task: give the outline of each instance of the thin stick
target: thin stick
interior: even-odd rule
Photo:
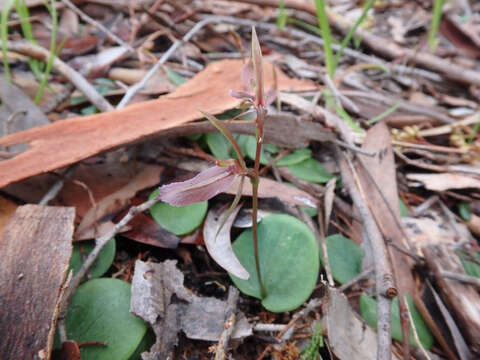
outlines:
[[[339,292],[342,292],[346,290],[352,286],[356,283],[362,280],[367,278],[373,270],[373,268],[366,268],[368,269],[364,270],[359,274],[353,278],[349,281],[345,283],[341,286],[338,289]]]
[[[55,56],[53,62],[53,68],[74,84],[76,88],[82,92],[90,101],[94,105],[102,112],[107,112],[114,109],[112,105],[101,95],[97,91],[82,75],[67,64]],[[47,62],[51,53],[42,47],[31,43],[27,41],[22,40],[20,41],[7,41],[6,46],[8,50],[22,54],[42,61]]]
[[[236,316],[235,312],[236,306],[239,296],[239,291],[234,287],[230,285],[229,292],[227,301],[226,320],[224,324],[224,329],[220,336],[218,344],[215,350],[215,360],[224,360],[227,355],[226,349],[236,324]]]
[[[303,309],[295,314],[289,322],[279,333],[276,338],[276,339],[279,343],[281,341],[282,337],[294,324],[297,321],[301,318],[306,316],[312,311],[316,308],[321,305],[322,301],[322,299],[311,299],[307,304],[304,309]]]
[[[76,168],[76,165],[72,165],[74,166],[69,167],[61,177],[54,184],[42,198],[39,202],[39,205],[47,205],[50,201],[56,197],[63,187],[64,185],[65,179],[68,179],[73,173]]]
[[[412,328],[413,335],[417,344],[421,350],[423,354],[427,360],[431,360],[430,356],[429,355],[426,351],[418,336],[418,334],[416,328],[414,324],[413,319],[408,303],[406,296],[407,295],[404,295],[404,299],[410,323],[412,324],[411,328]],[[404,338],[404,341],[408,341],[411,339],[405,340]]]
[[[369,240],[373,254],[376,283],[377,309],[377,360],[391,360],[391,345],[390,310],[391,300],[397,293],[393,280],[391,268],[388,259],[387,250],[384,242],[377,225],[371,213],[365,200],[362,196],[355,182],[353,174],[354,169],[348,162],[347,157],[337,149],[336,155],[340,168],[343,182],[348,190],[353,201],[359,212],[363,222],[363,226]]]
[[[211,23],[218,22],[222,21],[215,17],[210,17],[202,20],[189,30],[181,40],[176,40],[172,45],[162,56],[158,61],[147,73],[140,82],[130,87],[126,92],[124,96],[119,103],[116,108],[120,109],[124,107],[128,104],[138,91],[140,91],[159,69],[173,54],[180,46],[187,42],[200,30],[205,26]]]
[[[472,285],[480,289],[480,279],[475,277],[470,276],[465,274],[459,273],[443,270],[441,270],[439,274],[444,277],[462,282],[468,284]]]

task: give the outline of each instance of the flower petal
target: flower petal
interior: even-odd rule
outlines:
[[[193,178],[183,182],[176,182],[161,186],[159,189],[159,195],[161,200],[175,206],[179,206],[188,205],[193,203],[207,200],[222,192],[226,191],[232,183],[235,176],[233,170],[234,166],[223,167],[215,166],[201,172]]]

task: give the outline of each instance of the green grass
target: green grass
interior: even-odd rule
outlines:
[[[9,0],[3,7],[0,18],[0,34],[2,50],[3,59],[3,63],[6,81],[11,84],[11,76],[10,69],[8,61],[7,44],[8,38],[8,18],[12,7],[15,0]]]
[[[9,0],[4,6],[0,18],[0,34],[3,58],[3,63],[6,80],[11,83],[11,74],[8,62],[7,46],[8,36],[8,19],[13,5],[20,20],[20,24],[24,38],[33,44],[38,45],[33,35],[32,27],[30,21],[30,15],[25,0]],[[56,0],[50,0],[50,3],[44,2],[50,14],[51,20],[51,26],[50,53],[45,65],[41,62],[35,59],[29,59],[29,65],[32,71],[37,78],[40,84],[34,99],[35,104],[39,102],[42,96],[43,91],[48,83],[48,78],[51,72],[53,66],[53,62],[57,51],[56,45],[57,39],[58,19],[56,7]]]
[[[432,52],[434,51],[438,43],[437,34],[442,15],[442,11],[444,3],[444,0],[434,0],[434,6],[428,38],[429,47]]]

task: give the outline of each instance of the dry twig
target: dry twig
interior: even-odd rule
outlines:
[[[101,95],[97,91],[82,75],[67,64],[55,56],[53,63],[53,67],[76,86],[91,102],[94,105],[102,112],[107,112],[113,110],[112,105]],[[30,41],[7,41],[6,46],[9,51],[15,52],[46,62],[50,56],[50,52],[42,47],[31,43]]]

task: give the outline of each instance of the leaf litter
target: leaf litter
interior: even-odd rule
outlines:
[[[109,350],[100,333],[83,332],[93,344],[84,345],[77,332],[85,324],[63,317],[79,283],[75,277],[62,285],[68,250],[60,253],[24,234],[12,242],[12,231],[22,234],[13,211],[26,203],[41,203],[37,216],[75,207],[75,234],[64,242],[95,239],[98,249],[115,236],[117,248],[107,247],[109,257],[89,255],[92,245],[75,244],[75,269],[90,261],[93,271],[82,276],[77,295],[111,277],[123,279],[121,291],[113,285],[106,295],[94,290],[90,311],[118,290],[122,309],[131,285],[132,312],[144,320],[133,334],[121,356],[133,355],[144,359],[189,357],[250,359],[377,358],[386,359],[392,349],[393,357],[472,359],[480,354],[478,339],[480,304],[475,281],[480,273],[479,220],[479,118],[479,4],[471,0],[444,5],[434,48],[425,44],[434,14],[430,4],[408,3],[401,7],[375,4],[365,15],[352,41],[347,43],[330,79],[324,76],[329,62],[318,28],[317,11],[323,1],[146,1],[139,3],[88,1],[73,11],[67,1],[58,4],[59,29],[42,1],[25,1],[31,25],[32,42],[21,1],[15,1],[7,14],[8,2],[0,2],[8,23],[8,42],[2,41],[3,74],[1,79],[0,144],[0,232],[10,265],[42,253],[56,261],[42,261],[54,281],[43,281],[50,294],[65,294],[63,302],[44,309],[34,301],[33,319],[49,319],[48,335],[52,335],[57,316],[60,341],[77,340],[82,355]],[[190,179],[190,190],[203,190],[207,183],[198,184],[196,176],[217,155],[219,161],[237,157],[231,146],[199,112],[215,115],[228,112],[221,122],[239,143],[249,167],[256,158],[255,120],[227,115],[233,109],[241,113],[252,94],[268,103],[277,95],[275,102],[268,106],[258,197],[259,229],[284,212],[305,221],[319,246],[321,266],[327,266],[322,253],[326,250],[336,289],[325,284],[323,267],[310,299],[322,305],[285,312],[256,292],[257,299],[244,295],[226,299],[232,282],[226,273],[246,278],[246,271],[230,241],[252,226],[253,191],[250,182],[226,174],[225,184],[209,183],[208,195],[223,193],[192,210],[155,205],[158,186]],[[357,3],[328,3],[325,14],[331,26],[334,50],[364,11]],[[255,87],[253,71],[245,72],[248,86],[242,90],[242,69],[248,58],[253,24],[259,39],[253,52],[263,51],[265,87]],[[56,60],[38,105],[33,102],[42,80],[53,31],[58,31]],[[226,209],[235,194],[240,194],[246,211],[236,219],[237,208],[223,225],[217,209]],[[30,296],[25,287],[15,285],[22,274],[1,277],[18,299]],[[273,259],[275,246],[270,244],[271,263],[261,263],[265,269],[280,267],[289,259]],[[276,280],[271,289],[281,289],[277,301],[287,300],[294,286],[283,289]],[[109,111],[134,91],[130,107]],[[166,188],[177,205],[184,201],[182,193]],[[262,236],[269,240],[282,227],[280,223]],[[311,221],[300,216],[305,206],[313,210]],[[380,252],[372,238],[380,239],[386,248]],[[47,229],[39,229],[39,241],[48,238]],[[296,264],[288,266],[285,279],[294,273]],[[15,86],[7,83],[7,63]],[[35,340],[43,344],[48,339],[39,332]],[[307,271],[292,277],[302,283]],[[409,215],[400,217],[400,201]],[[305,266],[306,255],[293,260]],[[385,283],[375,276],[380,270],[386,277]],[[413,329],[407,318],[423,325]],[[123,325],[108,331],[123,333]],[[292,255],[298,246],[292,239]],[[392,332],[388,330],[390,307]],[[27,248],[11,250],[24,243]],[[406,333],[411,341],[401,342]],[[261,64],[256,56],[253,68]]]

